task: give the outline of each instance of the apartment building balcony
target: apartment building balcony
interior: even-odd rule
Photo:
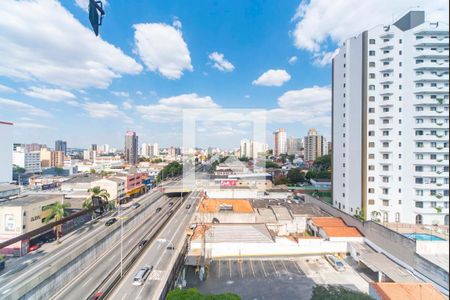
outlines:
[[[429,147],[415,147],[414,152],[415,153],[419,153],[421,154],[426,153],[435,154],[448,153],[448,148],[445,148],[441,146],[433,147],[427,146]]]
[[[419,87],[415,87],[414,93],[417,94],[437,94],[435,93],[443,94],[447,94],[449,93],[449,89],[450,88],[443,85],[441,86],[433,87],[429,86]]]
[[[416,99],[414,100],[414,104],[415,106],[432,105],[448,105],[449,103],[448,99],[445,99],[442,95],[441,98],[436,98],[432,99],[429,95],[427,96],[426,96],[422,99]]]
[[[393,61],[394,59],[394,53],[392,52],[388,52],[390,53],[385,53],[381,54],[379,58],[380,58],[380,61]]]
[[[431,170],[425,171],[421,171],[423,172],[413,170],[413,176],[416,177],[420,177],[425,178],[424,181],[424,183],[420,184],[417,185],[422,186],[423,186],[431,184],[427,178],[444,178],[448,177],[448,173],[444,172],[441,169],[438,173],[438,171],[429,171]],[[433,165],[433,163],[429,162],[431,163],[425,164],[428,165]]]
[[[394,41],[390,40],[385,42],[384,42],[380,44],[380,49],[383,50],[390,50],[394,49]]]
[[[416,75],[414,82],[447,82],[449,79],[449,75],[442,72],[443,73],[438,74],[434,74],[428,73],[420,75]]]
[[[429,49],[423,49],[425,50],[417,51],[416,50],[415,54],[414,58],[446,58],[449,56],[449,52],[448,50],[440,49],[433,50]]]
[[[436,117],[440,115],[442,113],[440,113],[436,110],[437,111],[433,111],[428,109],[427,110],[419,111],[415,111],[411,114],[415,117]]]
[[[394,71],[395,70],[391,67],[393,66],[381,66],[380,69],[380,73],[390,73]]]
[[[445,62],[425,62],[423,63],[418,63],[414,68],[415,71],[443,71],[448,70],[449,66],[449,64]]]
[[[414,141],[420,141],[435,142],[439,142],[444,140],[446,139],[442,139],[446,136],[442,133],[436,133],[436,135],[432,134],[416,135],[414,139]]]
[[[420,215],[429,214],[448,214],[449,210],[448,208],[444,208],[443,203],[441,204],[443,205],[436,205],[436,208],[429,206],[425,206],[422,208],[414,207],[413,211],[417,214],[422,214]],[[425,204],[429,205],[428,203]]]
[[[437,35],[435,36],[426,36],[420,39],[417,39],[414,44],[414,46],[444,46],[449,44],[449,40],[448,36],[442,35]]]

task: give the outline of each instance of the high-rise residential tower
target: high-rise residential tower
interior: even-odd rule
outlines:
[[[127,131],[125,137],[125,145],[124,150],[125,162],[126,162],[133,165],[137,164],[138,158],[138,137],[135,132],[131,131]]]
[[[274,156],[279,156],[282,154],[286,154],[287,152],[287,143],[286,145],[287,137],[286,132],[282,127],[274,132],[274,150],[273,152]]]
[[[313,128],[308,130],[308,135],[304,139],[304,161],[315,161],[319,157],[328,154],[328,145],[325,138],[322,135],[318,134],[317,130]]]
[[[301,138],[300,138],[291,137],[287,138],[287,154],[290,155],[300,155],[302,154],[303,142]]]
[[[12,181],[13,149],[13,123],[0,121],[0,137],[1,135],[0,142],[0,183],[8,183]]]
[[[449,37],[448,24],[440,22],[425,22],[425,13],[421,11],[411,11],[391,25],[379,25],[344,42],[333,62],[332,108],[333,112],[333,205],[350,214],[359,214],[368,219],[375,219],[381,222],[391,222],[429,224],[448,224],[449,203],[448,188],[449,173],[448,136],[449,122],[448,108],[449,86]]]
[[[67,153],[67,145],[66,141],[58,140],[56,141],[55,142],[55,151],[62,151],[65,156]]]

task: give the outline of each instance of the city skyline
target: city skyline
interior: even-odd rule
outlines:
[[[277,128],[282,127],[294,135],[302,135],[311,127],[317,128],[327,139],[331,139],[331,88],[330,61],[341,42],[368,27],[389,22],[392,17],[400,15],[412,5],[424,5],[430,20],[448,20],[446,1],[413,1],[407,4],[384,1],[367,4],[385,9],[371,11],[371,22],[354,20],[344,14],[338,18],[324,20],[317,26],[311,20],[313,15],[325,16],[344,8],[296,1],[262,5],[244,1],[237,4],[206,4],[202,10],[189,10],[182,4],[168,4],[160,2],[124,7],[119,3],[107,3],[105,20],[100,37],[95,38],[91,34],[83,1],[31,2],[30,10],[37,5],[53,5],[59,19],[47,18],[45,10],[39,10],[30,18],[20,2],[5,1],[0,4],[4,12],[15,15],[19,24],[31,21],[61,33],[59,25],[67,26],[72,44],[88,43],[91,51],[71,58],[70,54],[53,35],[37,36],[44,43],[53,45],[65,61],[57,59],[51,51],[38,50],[18,58],[17,53],[9,53],[10,61],[0,60],[0,67],[14,72],[0,71],[0,119],[15,123],[15,142],[52,144],[57,139],[64,138],[70,147],[87,147],[92,142],[120,147],[125,130],[135,130],[144,141],[181,146],[181,108],[250,108],[267,109],[268,115],[267,137]],[[11,23],[4,23],[0,30],[9,34],[5,38],[12,46],[26,47],[27,36]],[[165,58],[160,54],[162,50],[148,45],[154,42],[165,42],[162,33],[173,36],[175,43],[166,46],[176,50],[173,57]],[[242,136],[225,138],[207,137],[211,144],[227,148],[239,143]],[[49,67],[69,70],[58,74],[48,73],[42,74],[31,67],[38,60],[46,61]],[[96,77],[86,72],[91,61],[96,61]],[[361,3],[351,9],[367,14]],[[243,131],[237,125],[229,124],[233,131]],[[13,60],[21,60],[20,66],[9,65]],[[342,18],[352,22],[352,26],[346,26]],[[113,57],[114,61],[106,60],[102,54]],[[38,141],[31,138],[40,136]],[[204,23],[211,24],[206,29]]]

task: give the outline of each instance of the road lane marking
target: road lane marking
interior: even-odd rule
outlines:
[[[282,265],[283,265],[286,272],[289,272],[283,260],[281,260]]]
[[[261,264],[264,274],[265,277],[267,277],[267,274],[265,270],[264,265],[262,261],[263,260],[259,260]]]
[[[81,286],[84,287],[85,286],[90,282],[91,278],[90,278]]]
[[[251,258],[250,261],[249,259],[252,271],[254,277],[256,277],[253,266]]]
[[[228,259],[229,265],[229,273],[231,279],[232,276],[232,272],[231,259]]]
[[[239,265],[240,265],[241,277],[242,279],[244,277],[243,274],[242,264],[244,263],[240,262]]]
[[[279,276],[279,274],[276,267],[275,268],[275,264],[274,264],[273,260],[270,260],[273,267],[277,276]]]
[[[221,271],[220,264],[221,266],[220,260],[219,258],[218,263],[218,276],[219,280],[221,276],[221,272],[220,269]]]

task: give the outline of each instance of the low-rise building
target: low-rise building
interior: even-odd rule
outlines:
[[[420,300],[427,299],[440,300],[449,299],[443,295],[430,283],[408,283],[380,282],[375,283],[370,283],[369,288],[369,295],[376,300]]]
[[[104,178],[91,182],[91,188],[97,186],[101,188],[106,190],[110,196],[109,201],[116,201],[120,204],[126,197],[125,180],[119,178],[113,177],[107,177],[109,178]]]
[[[8,199],[16,196],[20,194],[21,189],[20,186],[16,185],[9,184],[5,183],[7,184],[0,184],[0,199]]]
[[[63,195],[51,194],[39,195],[41,194],[35,194],[33,195],[28,195],[10,200],[0,202],[0,242],[3,242],[13,238],[37,229],[45,225],[44,218],[48,217],[50,212],[49,207],[51,205],[63,201]],[[26,239],[1,249],[2,253],[17,256],[26,254],[29,246],[29,240]]]

